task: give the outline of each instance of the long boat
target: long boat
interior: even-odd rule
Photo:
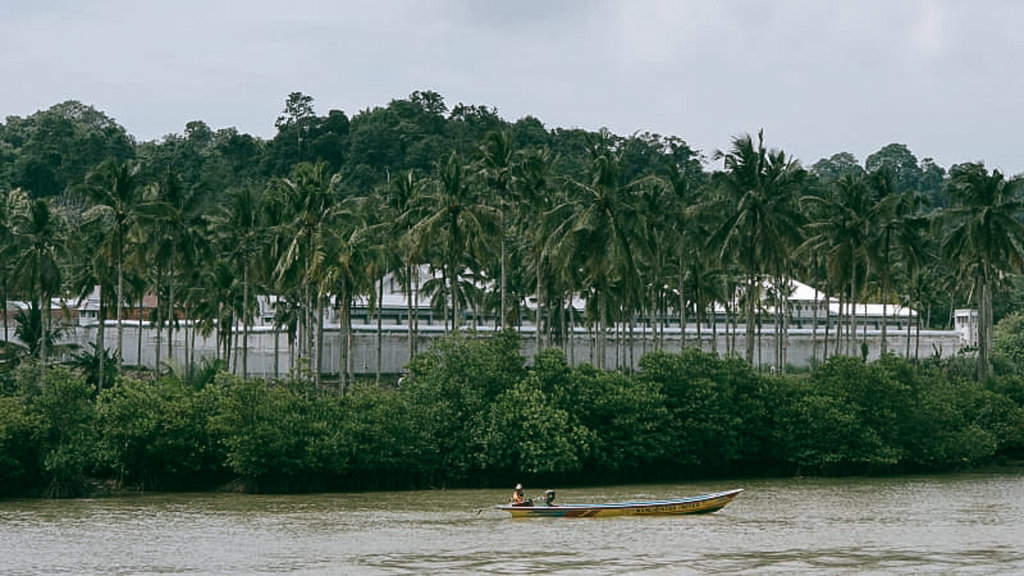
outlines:
[[[721,509],[731,502],[744,489],[735,489],[726,491],[705,494],[689,497],[653,500],[618,502],[613,503],[548,505],[544,504],[522,505],[503,504],[495,508],[509,512],[513,518],[524,517],[601,517],[631,515],[674,515],[711,513]]]

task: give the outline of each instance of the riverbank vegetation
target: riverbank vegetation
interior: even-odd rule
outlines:
[[[25,364],[5,383],[0,402],[0,487],[4,495],[74,496],[97,490],[170,490],[223,488],[253,491],[353,490],[489,486],[689,480],[694,478],[793,475],[886,474],[959,470],[1024,456],[1024,377],[1015,373],[991,378],[982,386],[960,373],[955,365],[936,360],[921,367],[890,354],[872,363],[836,355],[809,374],[759,374],[739,358],[721,358],[691,348],[678,355],[655,351],[642,358],[640,371],[630,374],[569,365],[559,349],[543,350],[532,366],[523,365],[517,336],[510,333],[493,338],[451,337],[416,357],[400,387],[359,383],[346,393],[312,386],[308,379],[244,380],[220,371],[212,379],[182,380],[170,374],[151,379],[120,377],[98,395],[79,373],[51,366],[43,380],[38,364]]]

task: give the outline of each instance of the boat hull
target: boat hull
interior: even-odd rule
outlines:
[[[513,518],[532,517],[577,517],[644,516],[700,514],[711,513],[721,509],[731,502],[743,489],[736,489],[727,491],[713,493],[690,497],[661,500],[624,502],[603,504],[571,504],[551,506],[542,505],[524,506],[500,505],[496,508],[510,513]]]

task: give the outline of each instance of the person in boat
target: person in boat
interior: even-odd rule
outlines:
[[[555,506],[554,502],[556,494],[554,490],[546,490],[543,501],[546,506]]]
[[[514,490],[510,499],[510,503],[514,506],[532,506],[532,501],[527,499],[524,492],[523,488],[521,484],[517,484]]]

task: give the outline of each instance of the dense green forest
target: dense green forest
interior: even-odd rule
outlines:
[[[277,483],[304,476],[339,485],[453,485],[497,481],[517,472],[566,480],[751,472],[808,473],[944,468],[981,462],[1020,450],[1020,399],[1013,329],[997,347],[994,328],[1001,319],[1015,327],[1024,250],[1022,181],[971,161],[945,168],[891,143],[863,160],[842,151],[807,166],[766,142],[764,133],[737,135],[726,150],[694,151],[681,137],[548,127],[532,116],[509,122],[488,106],[447,104],[441,95],[425,91],[350,115],[336,109],[318,116],[311,96],[292,92],[269,140],[195,121],[157,141],[139,142],[106,113],[72,100],[0,125],[0,300],[30,302],[29,308],[5,315],[0,353],[0,486],[11,493],[47,484],[53,493],[74,492],[89,475],[135,484],[190,485],[228,476]],[[771,309],[780,371],[786,372],[787,285],[796,278],[845,303],[882,302],[916,308],[918,327],[948,327],[956,306],[979,310],[978,347],[948,361],[887,354],[883,321],[881,361],[871,364],[841,356],[840,337],[821,347],[811,374],[766,376],[752,372],[755,338],[718,360],[687,350],[679,358],[658,351],[644,358],[638,373],[606,372],[604,348],[616,330],[643,325],[653,330],[654,349],[670,322],[706,322],[712,307],[725,307],[728,327],[757,326]],[[330,371],[341,376],[338,388],[321,383],[322,312],[332,306],[347,329],[355,299],[378,300],[383,278],[390,273],[409,291],[427,293],[452,334],[478,316],[510,329],[529,319],[539,330],[533,368],[527,370],[502,336],[489,343],[456,338],[416,355],[402,388],[356,382],[347,350]],[[121,363],[123,322],[145,293],[160,302],[151,319],[166,334],[156,348],[172,358],[170,330],[219,334],[218,363],[188,358],[183,368],[160,363],[155,373],[129,377]],[[213,374],[233,358],[244,375],[256,295],[277,295],[275,323],[299,352],[286,380],[269,384]],[[100,285],[102,316],[117,321],[117,345],[77,351],[63,367],[51,360],[64,344],[49,301],[81,297]],[[557,350],[572,322],[583,322],[594,335],[596,366],[568,367]],[[842,318],[848,341],[856,336],[857,316]],[[586,303],[580,318],[569,304],[575,297]]]

